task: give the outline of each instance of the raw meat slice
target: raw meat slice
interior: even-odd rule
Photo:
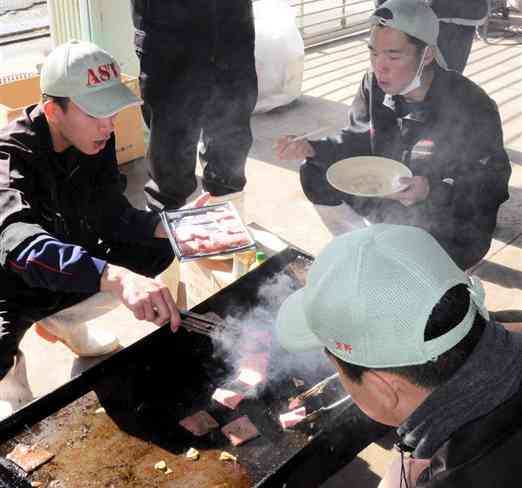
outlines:
[[[302,421],[306,416],[306,409],[303,405],[303,407],[298,408],[283,414],[279,415],[279,420],[283,428],[286,429],[295,425]]]
[[[190,416],[183,418],[179,423],[182,427],[189,431],[196,436],[202,436],[206,434],[210,431],[220,426],[215,419],[209,414],[205,411],[202,410]]]
[[[230,243],[231,247],[237,247],[245,245],[247,245],[250,241],[246,233],[242,232],[243,233],[235,234],[230,234]]]
[[[221,223],[221,222],[233,220],[236,220],[236,216],[234,213],[225,210],[218,215],[216,215],[216,220]]]
[[[177,242],[180,243],[192,240],[194,238],[193,231],[193,226],[189,226],[188,225],[184,226],[181,226],[177,228],[176,227],[175,236]]]
[[[236,392],[227,389],[217,388],[212,396],[212,399],[231,409],[235,409],[242,400],[243,400],[244,396]]]
[[[257,371],[252,370],[247,368],[241,368],[237,380],[248,386],[255,387],[266,379]]]
[[[222,232],[218,232],[212,236],[212,238],[215,243],[217,249],[225,251],[229,249],[230,247],[230,240],[227,234],[226,234]]]
[[[192,240],[188,241],[179,243],[179,246],[183,255],[187,255],[188,256],[196,254],[199,252],[198,244],[195,240]]]
[[[225,230],[227,234],[244,234],[245,232],[242,226],[238,225],[231,225],[229,226],[225,226],[224,229]]]
[[[208,239],[210,238],[210,234],[208,230],[205,227],[201,226],[194,226],[192,232],[194,238],[203,239]]]
[[[245,414],[221,428],[221,430],[234,446],[237,446],[242,444],[249,440],[259,436],[259,432],[255,426]]]

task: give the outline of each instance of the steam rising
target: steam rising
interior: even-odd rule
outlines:
[[[287,274],[282,272],[266,282],[259,289],[257,299],[258,305],[247,310],[232,310],[228,316],[223,318],[226,324],[225,332],[218,337],[213,338],[214,344],[214,354],[226,363],[229,370],[233,372],[229,380],[233,382],[237,375],[238,366],[241,359],[253,354],[267,352],[269,359],[269,364],[266,384],[275,384],[296,378],[311,384],[333,372],[333,368],[329,363],[321,350],[304,353],[290,353],[282,349],[277,342],[274,330],[277,313],[284,300],[301,286],[296,280]],[[252,336],[258,331],[270,332],[271,344],[266,345],[258,341]]]

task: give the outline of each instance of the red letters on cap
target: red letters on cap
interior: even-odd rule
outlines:
[[[346,352],[351,353],[353,348],[352,349],[352,345],[340,342],[336,342],[336,349]]]
[[[119,74],[117,69],[114,63],[113,63],[99,65],[96,69],[89,68],[87,72],[87,86],[95,86],[112,79],[119,78]]]

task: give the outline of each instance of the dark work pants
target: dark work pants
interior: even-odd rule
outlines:
[[[137,53],[140,59],[140,84],[142,96],[144,100],[143,113],[150,130],[150,142],[147,156],[150,180],[144,185],[148,206],[154,209],[175,209],[183,205],[190,194],[196,189],[197,183],[195,175],[198,142],[201,136],[204,143],[201,159],[204,164],[203,187],[213,195],[219,196],[243,190],[246,183],[245,172],[246,159],[252,143],[250,120],[257,98],[257,79],[252,45],[251,54],[232,63],[206,61],[199,58],[196,50],[190,53],[185,52],[183,48],[176,49],[176,39],[171,39],[165,48],[143,48],[137,43]],[[233,48],[228,56],[235,57]]]
[[[466,270],[479,262],[485,255],[489,249],[496,221],[494,212],[489,216],[482,216],[480,221],[471,221],[465,216],[459,216],[444,212],[435,215],[427,213],[422,205],[415,205],[407,208],[399,202],[377,198],[358,198],[337,190],[329,184],[326,178],[326,171],[331,164],[327,164],[315,158],[309,158],[300,168],[300,179],[303,190],[307,198],[315,204],[328,205],[339,205],[344,202],[351,206],[355,211],[368,219],[372,223],[386,223],[400,225],[413,225],[424,229],[432,235],[461,269]]]
[[[91,294],[58,292],[47,289],[28,287],[16,274],[7,278],[11,283],[3,283],[0,292],[0,379],[6,374],[13,365],[14,358],[18,351],[19,344],[25,333],[31,326],[35,322],[76,304],[91,296]],[[140,274],[151,277],[157,276],[169,266],[174,257],[171,245],[167,239],[152,239],[140,244],[119,244],[111,245],[109,250],[94,254],[112,264],[124,267]]]
[[[474,26],[467,26],[454,24],[443,22],[439,22],[440,30],[438,40],[438,46],[442,53],[449,69],[457,71],[461,73],[464,71],[472,46],[476,29]]]

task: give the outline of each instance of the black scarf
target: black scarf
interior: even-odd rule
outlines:
[[[431,458],[438,448],[458,429],[465,424],[492,411],[518,391],[522,380],[522,334],[510,333],[497,323],[490,322],[485,328],[482,336],[474,351],[465,363],[448,382],[440,386],[401,424],[397,430],[403,444],[412,448],[414,456],[418,458]]]

